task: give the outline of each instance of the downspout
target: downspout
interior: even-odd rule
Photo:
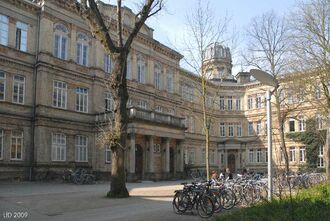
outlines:
[[[35,64],[33,74],[33,93],[32,97],[33,101],[32,108],[31,131],[30,157],[29,174],[29,180],[32,181],[34,180],[34,176],[35,156],[35,129],[36,113],[36,109],[37,81],[37,68],[39,49],[40,29],[40,21],[41,11],[38,12],[37,21],[37,34],[36,38],[35,55]]]

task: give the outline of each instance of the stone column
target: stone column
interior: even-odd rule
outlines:
[[[170,172],[170,140],[171,139],[167,138],[165,140],[165,172]]]
[[[149,172],[152,173],[154,172],[154,138],[155,137],[151,136],[149,138]]]
[[[129,172],[131,173],[135,173],[135,134],[131,133],[133,134],[130,134],[130,155],[129,153],[130,157],[130,165]]]

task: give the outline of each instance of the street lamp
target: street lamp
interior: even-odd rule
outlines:
[[[271,75],[266,72],[262,71],[258,69],[251,69],[250,72],[258,81],[265,85],[271,86],[275,88],[273,91],[267,90],[266,98],[267,102],[267,129],[268,157],[268,200],[270,201],[272,198],[273,187],[272,178],[272,129],[271,122],[272,124],[271,117],[271,96],[273,92],[277,89],[279,85],[277,80]]]

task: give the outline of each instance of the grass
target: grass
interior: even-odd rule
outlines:
[[[300,191],[297,195],[293,197],[293,201],[292,205],[289,198],[278,200],[274,200],[270,203],[267,202],[259,204],[254,207],[246,208],[239,209],[228,214],[215,218],[216,221],[330,221],[330,183],[329,181],[323,184],[320,184],[312,188]]]

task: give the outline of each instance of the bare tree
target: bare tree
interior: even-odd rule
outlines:
[[[287,70],[288,65],[287,60],[287,56],[289,52],[288,43],[289,30],[286,23],[285,19],[277,16],[272,10],[271,12],[265,13],[259,17],[253,18],[247,31],[248,43],[247,54],[243,54],[243,58],[247,64],[247,65],[252,66],[267,72],[270,74],[279,82],[282,74]],[[284,128],[285,118],[288,113],[281,110],[281,104],[283,104],[284,100],[281,95],[284,88],[279,84],[278,87],[274,88],[273,94],[275,97],[275,106],[280,142],[280,148],[284,156],[286,173],[289,171],[289,165],[288,156],[286,148]]]
[[[218,19],[214,17],[214,12],[210,6],[209,2],[198,0],[195,9],[187,13],[186,17],[187,27],[187,34],[184,38],[184,43],[185,61],[190,68],[197,74],[200,75],[200,81],[196,87],[199,93],[203,116],[203,132],[205,135],[205,159],[207,178],[210,179],[209,168],[209,159],[210,137],[210,130],[212,122],[212,111],[215,109],[213,104],[215,104],[215,97],[207,92],[207,88],[210,88],[210,84],[207,80],[211,77],[208,71],[208,63],[204,61],[206,60],[205,52],[208,46],[212,43],[218,42],[219,44],[223,43],[228,21],[226,17],[222,19]]]
[[[123,25],[122,14],[123,9],[121,0],[117,0],[117,6],[113,6],[115,10],[112,10],[113,15],[105,15],[101,13],[100,6],[105,3],[100,1],[90,0],[70,0],[66,3],[75,9],[88,24],[92,33],[101,43],[106,51],[111,55],[114,65],[111,73],[108,78],[106,83],[113,97],[114,103],[114,124],[111,132],[109,144],[111,146],[112,154],[111,185],[108,194],[109,197],[128,197],[129,195],[125,184],[126,178],[124,163],[124,151],[126,147],[127,131],[128,118],[126,106],[128,98],[128,94],[126,78],[126,67],[127,57],[133,41],[148,18],[156,14],[162,9],[164,4],[162,0],[146,0],[140,4],[140,9],[135,17],[135,22],[132,28],[128,28]],[[114,33],[115,35],[109,34]]]

